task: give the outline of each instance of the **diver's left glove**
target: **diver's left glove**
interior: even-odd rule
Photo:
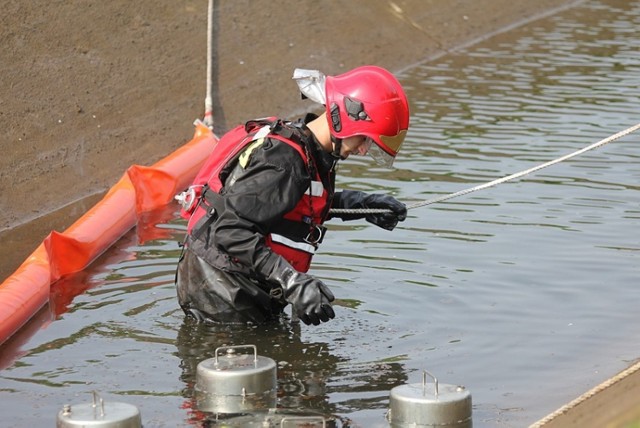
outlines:
[[[293,311],[298,317],[302,321],[306,324],[318,325],[322,322],[326,322],[335,317],[331,304],[335,297],[328,287],[318,279],[308,274],[299,272],[292,267],[286,260],[278,255],[267,278],[270,282],[279,284],[283,290],[285,298],[292,305]]]
[[[362,214],[333,214],[332,217],[337,217],[343,220],[351,220],[364,218],[369,222],[387,230],[393,230],[399,222],[406,220],[407,208],[403,203],[391,196],[382,194],[369,194],[359,191],[346,190],[336,193],[332,208],[345,209],[385,209],[389,212]]]

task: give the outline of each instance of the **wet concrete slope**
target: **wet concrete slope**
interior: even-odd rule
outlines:
[[[3,260],[0,274],[4,280],[51,229],[64,230],[91,205],[89,197],[107,190],[131,164],[151,165],[193,137],[192,120],[202,116],[205,90],[207,2],[156,0],[93,2],[74,0],[61,2],[9,1],[0,17],[0,152],[0,234]],[[273,114],[289,117],[305,109],[289,77],[294,67],[317,68],[331,75],[365,63],[375,63],[396,71],[421,60],[513,24],[572,3],[567,0],[461,0],[349,1],[277,0],[265,2],[240,0],[216,2],[215,18],[214,83],[218,133],[244,119]],[[55,211],[62,215],[42,218]]]

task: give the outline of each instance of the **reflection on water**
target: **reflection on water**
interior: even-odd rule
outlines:
[[[256,345],[259,355],[264,355],[276,361],[278,382],[278,407],[282,410],[298,411],[304,409],[310,414],[322,415],[329,421],[337,418],[341,426],[349,426],[350,421],[346,418],[331,416],[340,413],[346,413],[353,408],[383,408],[384,397],[374,393],[388,390],[406,379],[401,365],[393,361],[379,361],[365,362],[355,366],[350,365],[348,359],[332,352],[340,342],[329,343],[305,340],[299,323],[291,323],[285,320],[281,323],[267,326],[227,326],[199,324],[186,319],[181,325],[176,340],[177,354],[181,361],[181,380],[187,385],[183,391],[185,401],[184,407],[190,409],[189,421],[211,420],[214,416],[197,410],[194,389],[197,365],[205,359],[214,358],[217,347],[251,344]],[[333,394],[344,394],[349,399],[333,402],[327,399]]]
[[[636,134],[511,183],[413,211],[393,234],[364,223],[334,223],[311,270],[328,283],[338,298],[335,320],[315,328],[288,323],[259,327],[223,327],[185,322],[176,302],[172,279],[184,226],[173,209],[145,220],[139,229],[125,236],[89,270],[61,281],[53,288],[50,309],[57,319],[35,335],[21,351],[25,354],[0,375],[0,410],[8,424],[37,426],[53,418],[64,403],[87,402],[89,390],[98,390],[104,398],[138,405],[146,427],[216,424],[194,406],[195,367],[222,345],[256,344],[259,354],[276,360],[278,371],[278,408],[324,415],[342,426],[384,426],[389,389],[401,384],[419,382],[421,370],[427,369],[445,383],[466,385],[474,397],[474,427],[525,426],[615,373],[638,357],[636,315],[640,297],[640,235],[640,138]],[[405,71],[401,76],[412,101],[412,130],[393,171],[381,169],[364,159],[351,159],[340,167],[340,185],[368,191],[389,191],[409,203],[451,193],[526,169],[574,151],[639,122],[640,52],[640,3],[604,0],[585,2],[569,10]]]

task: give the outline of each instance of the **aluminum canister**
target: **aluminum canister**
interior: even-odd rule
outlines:
[[[393,388],[390,392],[389,408],[387,417],[392,427],[397,428],[414,427],[472,428],[472,402],[470,392],[462,386],[439,384],[437,378],[424,370],[422,384],[411,384],[403,385]],[[427,375],[433,379],[433,384],[427,384]]]
[[[198,409],[207,412],[226,414],[237,414],[256,410],[274,408],[276,404],[276,362],[269,358],[257,355],[257,348],[253,345],[234,346],[220,347],[215,350],[215,356],[199,363],[197,367],[196,382],[196,398]],[[251,348],[254,352],[250,354],[235,352],[242,348]]]
[[[221,427],[228,428],[336,428],[335,420],[328,421],[322,415],[308,415],[294,414],[290,413],[285,410],[273,409],[266,411],[254,412],[250,414],[221,419],[217,420]]]
[[[142,428],[140,412],[135,406],[126,403],[114,402],[105,402],[100,398],[96,392],[93,392],[93,403],[70,405],[64,405],[63,409],[58,413],[56,427],[59,428],[76,428],[85,427],[108,428]]]

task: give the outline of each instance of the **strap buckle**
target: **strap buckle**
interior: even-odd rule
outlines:
[[[318,225],[311,225],[310,231],[304,239],[306,243],[316,246],[322,242],[324,235],[326,231],[326,227]]]

